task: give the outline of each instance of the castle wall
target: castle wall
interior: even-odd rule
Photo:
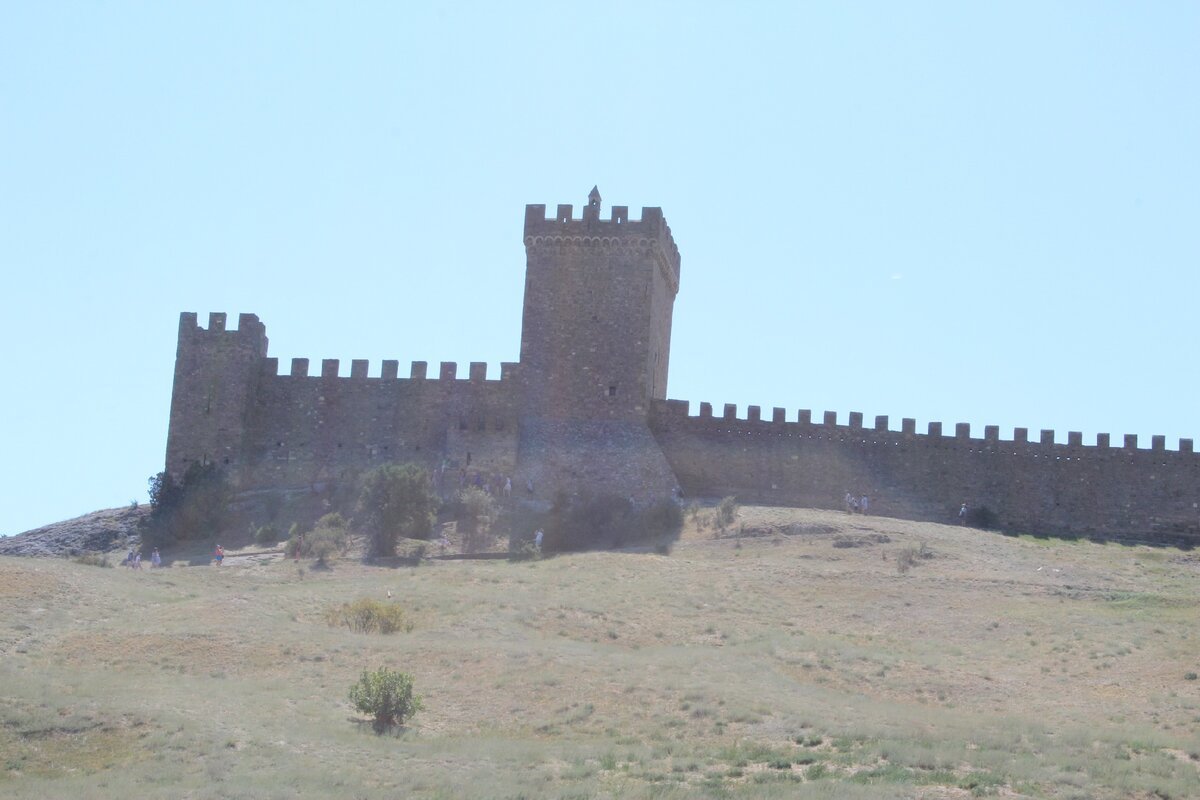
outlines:
[[[432,377],[425,362],[414,362],[407,377],[399,378],[398,361],[383,361],[379,377],[367,377],[370,365],[364,360],[353,360],[349,377],[339,377],[339,360],[321,360],[318,370],[310,370],[309,359],[294,359],[282,375],[276,358],[267,358],[265,330],[254,315],[242,315],[238,332],[224,331],[224,314],[211,314],[209,331],[197,327],[195,314],[183,314],[168,443],[168,468],[178,477],[194,461],[220,463],[239,490],[302,488],[316,486],[386,463],[417,463],[437,471],[444,463],[450,470],[512,475],[517,458],[517,364],[502,364],[499,380],[486,380],[487,364],[472,363],[465,377],[458,377],[456,363],[444,361]]]
[[[915,519],[955,520],[960,504],[991,509],[1002,529],[1200,543],[1200,460],[1186,438],[1172,452],[1155,436],[1147,449],[1128,436],[1115,447],[1106,433],[1091,447],[1074,431],[1063,446],[1044,430],[1032,442],[1024,428],[1005,441],[991,425],[976,439],[964,423],[945,433],[937,422],[920,434],[911,418],[893,432],[884,416],[866,428],[860,413],[841,426],[831,412],[815,423],[806,410],[789,422],[783,409],[773,409],[768,420],[752,405],[742,420],[730,405],[717,417],[707,403],[694,418],[683,401],[665,401],[673,304],[679,287],[680,256],[660,208],[643,208],[641,220],[630,220],[626,206],[613,206],[610,219],[601,220],[599,191],[594,188],[578,220],[568,204],[548,218],[543,204],[525,207],[526,279],[520,364],[503,364],[499,380],[486,380],[486,364],[473,363],[461,379],[454,363],[442,363],[434,376],[424,362],[414,362],[406,378],[395,361],[384,361],[379,378],[368,377],[368,362],[355,359],[346,378],[333,359],[310,371],[308,359],[294,359],[284,374],[267,352],[266,330],[254,314],[240,314],[237,331],[226,329],[226,314],[210,314],[207,330],[189,312],[181,316],[165,469],[179,478],[191,463],[218,463],[242,490],[314,487],[387,462],[414,462],[428,467],[513,476],[520,497],[548,504],[557,492],[620,495],[646,505],[672,496],[677,487],[692,496],[736,495],[745,502],[840,508],[847,491],[870,496],[872,513]]]
[[[516,434],[514,365],[504,365],[501,380],[485,380],[486,364],[471,364],[471,377],[456,378],[456,363],[443,362],[435,379],[427,376],[426,362],[415,362],[408,378],[397,377],[398,362],[385,361],[379,378],[368,378],[366,361],[354,361],[351,377],[338,377],[338,360],[322,360],[320,374],[310,376],[306,359],[294,359],[286,374],[277,374],[276,359],[264,359],[258,391],[249,415],[240,479],[243,488],[311,485],[339,479],[356,471],[391,462],[423,464],[432,470],[449,461],[449,467],[511,475],[516,459]]]
[[[845,492],[869,495],[871,513],[911,519],[955,521],[961,503],[993,510],[999,527],[1013,531],[1200,543],[1200,457],[1193,453],[1191,440],[1181,440],[1179,451],[1166,451],[1164,437],[1154,437],[1150,449],[1138,449],[1136,437],[1126,436],[1119,446],[1110,446],[1110,436],[1101,435],[1097,446],[1083,446],[1080,433],[1070,432],[1068,445],[1054,444],[1054,431],[1043,431],[1031,442],[1025,429],[1016,430],[1013,441],[1000,440],[995,426],[988,426],[982,439],[970,437],[969,425],[959,423],[952,434],[943,434],[941,423],[931,423],[927,433],[917,433],[914,420],[904,419],[902,431],[889,431],[887,417],[877,417],[874,427],[863,427],[861,414],[851,414],[850,425],[837,425],[832,412],[816,423],[805,410],[789,423],[783,409],[774,409],[769,420],[762,420],[759,408],[751,405],[744,420],[737,418],[736,407],[728,405],[716,416],[709,404],[700,404],[700,416],[690,416],[686,401],[665,401],[654,403],[650,424],[686,495],[713,496],[736,495],[741,501],[842,509]]]

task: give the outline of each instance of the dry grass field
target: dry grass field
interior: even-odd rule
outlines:
[[[894,798],[1200,798],[1200,555],[1177,550],[1003,536],[959,527],[793,509],[742,508],[734,532],[719,537],[693,519],[669,555],[635,552],[573,554],[536,561],[439,561],[388,569],[343,559],[324,571],[280,559],[231,557],[223,567],[181,566],[141,573],[54,560],[0,558],[0,797],[39,798],[541,798]],[[379,737],[351,707],[346,693],[362,670],[382,665],[410,672],[425,706],[406,729]],[[386,637],[327,625],[329,608],[360,597],[387,598],[409,611],[413,630]]]

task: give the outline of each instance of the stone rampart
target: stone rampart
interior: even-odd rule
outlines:
[[[294,358],[282,375],[278,359],[265,357],[265,334],[263,350],[250,353],[252,369],[236,408],[213,427],[200,401],[177,389],[176,403],[188,406],[172,416],[168,468],[179,476],[191,462],[220,460],[240,489],[309,487],[342,478],[348,473],[390,462],[414,462],[436,469],[445,464],[454,469],[511,474],[517,458],[516,363],[501,363],[499,378],[488,380],[486,363],[472,362],[465,377],[459,377],[456,362],[441,362],[434,377],[430,377],[427,362],[413,362],[407,377],[399,377],[399,361],[383,360],[378,377],[369,377],[370,366],[366,360],[351,360],[350,376],[339,376],[340,360],[322,359],[318,370],[310,370],[310,359]],[[229,345],[221,339],[193,333],[195,314],[183,314],[180,362],[208,367],[217,378],[227,371]]]
[[[516,459],[515,364],[503,364],[499,380],[486,380],[486,363],[471,363],[469,377],[458,378],[456,362],[441,362],[436,379],[428,377],[426,362],[413,362],[408,378],[398,378],[398,361],[383,361],[380,378],[367,377],[367,363],[354,360],[350,377],[340,377],[338,360],[322,360],[320,375],[309,375],[305,359],[294,359],[287,374],[277,374],[276,359],[264,359],[260,384],[247,419],[241,480],[244,486],[297,486],[339,479],[349,470],[360,470],[390,462],[412,462],[435,468],[447,461],[451,467],[511,474]]]
[[[1033,442],[1025,429],[1017,429],[1012,440],[1000,440],[997,426],[986,426],[983,438],[971,438],[969,424],[956,424],[952,435],[944,434],[941,423],[930,423],[925,433],[917,433],[915,420],[904,418],[900,432],[890,430],[888,417],[877,417],[872,427],[864,427],[861,413],[849,414],[849,424],[839,426],[832,411],[815,423],[809,411],[801,411],[789,422],[785,410],[776,407],[765,420],[758,406],[750,406],[742,419],[731,404],[716,416],[708,403],[701,403],[698,416],[690,416],[688,402],[670,400],[653,403],[650,425],[686,495],[736,495],[743,501],[840,509],[846,492],[869,495],[871,513],[913,519],[954,521],[962,503],[994,511],[998,527],[1013,531],[1200,543],[1200,512],[1196,490],[1200,482],[1200,460],[1190,439],[1180,439],[1178,450],[1166,450],[1164,437],[1153,436],[1150,449],[1138,448],[1137,436],[1126,436],[1117,447],[1102,433],[1095,446],[1083,446],[1080,432],[1068,433],[1068,444],[1056,444],[1054,431],[1043,430]]]
[[[693,417],[686,402],[666,400],[673,306],[679,286],[681,257],[661,208],[643,207],[641,219],[630,219],[627,206],[614,206],[602,220],[600,190],[593,188],[578,219],[572,205],[562,205],[549,217],[543,204],[525,207],[525,288],[519,363],[502,364],[497,378],[488,380],[486,364],[472,363],[462,378],[455,363],[414,362],[402,378],[398,361],[383,361],[376,378],[365,360],[352,360],[346,376],[339,360],[269,359],[265,326],[252,314],[239,315],[237,330],[226,329],[226,314],[211,314],[206,330],[190,312],[181,316],[165,469],[178,477],[193,463],[220,463],[241,490],[313,488],[387,462],[416,462],[444,475],[442,468],[511,476],[521,498],[546,506],[557,492],[619,495],[647,505],[669,498],[680,488],[689,496],[736,495],[746,502],[838,508],[847,492],[871,497],[871,512],[905,518],[954,521],[962,504],[992,511],[999,526],[1010,530],[1200,544],[1200,460],[1188,438],[1172,451],[1158,435],[1143,449],[1132,435],[1116,443],[1105,433],[1087,447],[1077,431],[1058,444],[1054,432],[1019,429],[1006,441],[992,425],[977,439],[965,423],[946,430],[936,421],[919,434],[914,419],[904,419],[896,432],[882,416],[867,428],[861,413],[851,413],[845,426],[829,411],[817,422],[808,410],[789,420],[784,409],[749,407],[744,418],[729,404],[717,416],[706,402]]]

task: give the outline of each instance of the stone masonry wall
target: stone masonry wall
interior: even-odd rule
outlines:
[[[192,462],[215,463],[227,467],[241,460],[240,446],[247,416],[257,390],[258,376],[267,352],[268,342],[263,325],[254,314],[240,314],[237,330],[227,330],[225,313],[210,313],[207,329],[199,327],[196,313],[182,313],[180,318],[165,468],[179,478]]]
[[[737,496],[741,501],[842,509],[845,492],[869,496],[871,513],[920,520],[955,521],[960,504],[991,509],[1002,529],[1033,533],[1079,535],[1200,544],[1200,456],[1192,452],[1192,440],[1181,440],[1179,451],[1166,451],[1164,437],[1154,437],[1150,449],[1138,449],[1136,437],[1126,437],[1120,446],[1110,446],[1108,435],[1100,435],[1098,446],[1083,446],[1081,433],[1069,433],[1069,444],[1054,444],[1054,431],[1043,431],[1033,443],[1020,428],[1012,441],[1000,440],[995,426],[988,426],[982,439],[971,438],[968,424],[957,424],[952,435],[943,435],[941,423],[930,423],[928,433],[917,434],[914,420],[904,419],[902,431],[890,431],[886,417],[876,417],[874,428],[863,427],[861,414],[850,414],[850,425],[837,425],[833,413],[815,424],[806,410],[788,423],[783,409],[774,408],[770,420],[762,420],[759,407],[750,406],[745,419],[737,419],[736,407],[727,405],[718,417],[702,402],[699,416],[690,416],[686,401],[655,402],[650,423],[687,496]]]
[[[792,422],[779,407],[765,421],[754,405],[741,420],[731,405],[718,417],[705,402],[693,418],[686,402],[665,400],[673,303],[679,287],[680,256],[660,208],[643,208],[641,220],[630,220],[627,207],[614,206],[609,219],[600,219],[600,193],[594,188],[579,220],[567,204],[547,218],[543,204],[526,206],[524,233],[527,261],[520,364],[502,364],[499,380],[486,380],[486,364],[473,363],[462,379],[453,363],[442,363],[434,376],[425,362],[415,362],[403,379],[396,361],[383,361],[380,377],[368,377],[367,361],[354,360],[348,377],[339,377],[339,362],[327,359],[310,375],[308,359],[294,359],[284,375],[267,351],[266,329],[254,314],[240,314],[236,331],[226,329],[226,314],[210,314],[206,330],[190,312],[181,315],[165,469],[178,477],[193,463],[220,463],[240,490],[314,488],[383,463],[403,462],[513,476],[518,497],[548,505],[556,492],[629,495],[640,505],[672,497],[677,487],[690,496],[737,495],[742,501],[840,509],[846,492],[870,496],[872,514],[954,522],[960,504],[991,509],[1001,528],[1047,534],[1085,535],[1200,544],[1200,458],[1187,438],[1169,452],[1162,437],[1153,437],[1148,450],[1128,436],[1116,447],[1105,433],[1090,447],[1073,431],[1062,446],[1045,430],[1032,442],[1020,428],[1008,442],[990,425],[979,439],[962,423],[946,436],[938,422],[919,435],[911,418],[894,432],[882,416],[868,429],[859,413],[840,426],[832,413],[815,423],[805,410]]]
[[[193,461],[221,463],[239,490],[311,488],[389,462],[415,462],[435,471],[442,466],[491,474],[513,474],[517,453],[517,364],[502,364],[500,380],[486,380],[486,363],[471,363],[468,376],[459,379],[455,362],[444,362],[431,378],[425,362],[414,362],[407,377],[399,378],[397,361],[384,361],[378,377],[369,377],[366,360],[353,360],[350,377],[339,377],[339,360],[322,360],[319,374],[309,374],[309,359],[293,359],[286,374],[278,374],[278,359],[266,357],[265,329],[254,315],[241,315],[239,331],[225,331],[223,314],[211,314],[208,331],[197,326],[195,314],[182,314],[166,467],[178,478]]]
[[[516,459],[515,364],[504,364],[500,380],[486,380],[486,363],[472,363],[468,379],[456,378],[456,363],[442,362],[437,378],[427,378],[425,362],[414,362],[409,378],[397,378],[397,361],[384,361],[381,378],[368,378],[366,361],[353,361],[351,377],[338,377],[338,360],[322,360],[321,375],[308,375],[306,359],[294,359],[287,375],[276,375],[276,359],[265,359],[260,383],[247,419],[240,484],[245,488],[296,487],[335,481],[348,473],[391,462],[423,464],[433,471],[447,461],[450,468],[512,475]]]

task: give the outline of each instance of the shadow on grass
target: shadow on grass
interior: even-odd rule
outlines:
[[[408,726],[402,725],[378,726],[374,720],[366,720],[356,717],[351,717],[347,720],[353,725],[358,733],[401,739],[406,738],[411,734],[413,729]]]

